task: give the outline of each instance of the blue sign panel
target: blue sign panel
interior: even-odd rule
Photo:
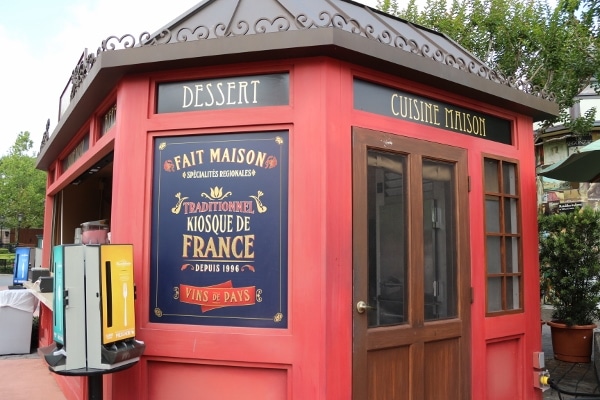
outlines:
[[[288,323],[287,217],[288,213],[288,131],[188,136],[156,138],[154,144],[152,231],[150,290],[150,322],[226,326],[286,328]]]
[[[30,248],[20,247],[15,248],[15,259],[13,271],[13,284],[22,284],[28,280],[28,276],[30,257]]]

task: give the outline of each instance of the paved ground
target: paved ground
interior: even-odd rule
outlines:
[[[0,355],[0,399],[13,400],[66,400],[66,399],[55,379],[55,374],[49,371],[46,363],[37,353],[37,349],[32,348],[29,354]],[[8,275],[0,274],[0,290],[6,290],[12,283],[12,275]],[[5,326],[0,326],[1,330]]]
[[[545,354],[546,367],[550,374],[551,379],[556,383],[561,391],[573,393],[587,394],[589,396],[581,397],[560,393],[556,390],[550,389],[544,392],[543,400],[566,400],[575,399],[600,400],[600,388],[596,376],[596,372],[594,363],[570,363],[561,361],[554,359],[552,348],[550,328],[547,324],[542,327],[542,348]],[[541,312],[543,321],[551,320],[551,315],[552,309],[547,306],[542,306]]]
[[[16,357],[6,358],[0,359],[0,398],[8,400],[66,400],[66,399],[55,379],[54,374],[50,372],[44,360],[40,359],[37,355],[31,358],[27,357],[22,358]]]
[[[544,325],[543,342],[548,341],[549,345],[543,346],[546,357],[546,369],[549,371],[551,379],[555,382],[563,393],[562,394],[553,389],[546,390],[543,396],[543,400],[559,400],[576,399],[600,400],[600,388],[597,381],[594,363],[569,363],[553,359],[550,335],[550,328]],[[565,393],[577,393],[591,395],[597,395],[593,397],[577,397]]]

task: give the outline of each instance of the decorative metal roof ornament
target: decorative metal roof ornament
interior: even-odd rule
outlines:
[[[49,133],[50,123],[50,119],[47,119],[46,128],[43,134],[41,142],[40,149],[44,147],[46,143],[49,139]]]
[[[526,80],[507,77],[487,66],[450,39],[443,35],[373,10],[367,7],[356,7],[363,12],[365,19],[370,18],[377,22],[379,30],[371,24],[362,25],[358,20],[336,12],[320,11],[317,21],[302,13],[297,15],[279,15],[272,18],[260,17],[253,23],[240,19],[226,23],[219,23],[209,26],[202,24],[192,27],[185,26],[177,28],[176,24],[171,25],[171,29],[165,28],[154,34],[144,32],[136,39],[133,35],[111,36],[105,39],[95,53],[82,58],[72,73],[71,78],[72,85],[71,98],[73,98],[101,52],[116,50],[222,38],[299,30],[330,28],[337,28],[443,64],[550,101],[555,101],[555,95]],[[423,40],[420,44],[417,39],[406,37],[410,34]],[[200,4],[198,7],[210,5],[212,2]]]

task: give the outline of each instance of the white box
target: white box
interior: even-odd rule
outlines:
[[[22,290],[6,290],[0,291],[0,355],[5,354],[24,354],[29,353],[31,346],[31,327],[33,320],[33,315],[38,303],[38,299],[28,290],[20,289]]]
[[[21,289],[19,290],[8,290],[0,291],[0,355],[11,354],[30,354],[33,314],[38,304],[37,298],[28,290]]]

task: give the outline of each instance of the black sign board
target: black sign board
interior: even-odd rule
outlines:
[[[150,322],[228,326],[286,328],[288,321],[287,217],[288,213],[288,131],[188,136],[156,138],[154,144],[154,162],[150,291]]]
[[[583,207],[583,202],[571,202],[567,203],[562,203],[558,204],[558,211],[561,212],[570,212]]]
[[[354,79],[354,108],[360,110],[431,126],[442,129],[507,144],[512,144],[511,125],[510,121],[430,99],[358,79]]]
[[[592,136],[590,135],[582,135],[580,136],[576,136],[567,138],[566,141],[567,147],[582,147],[592,143]]]
[[[219,109],[245,108],[284,105],[289,104],[289,74],[284,74],[274,74],[224,78],[164,83],[158,84],[156,113],[184,112]]]

